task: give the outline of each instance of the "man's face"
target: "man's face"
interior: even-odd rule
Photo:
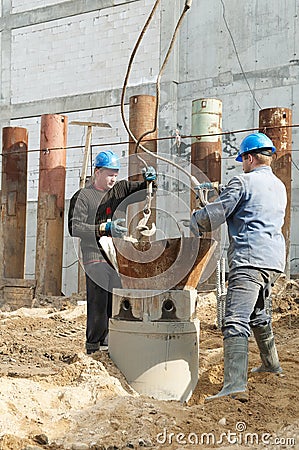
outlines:
[[[249,173],[252,169],[252,163],[253,159],[251,154],[243,154],[242,157],[242,164],[243,172],[245,173]]]
[[[115,184],[117,180],[118,173],[119,171],[114,169],[110,169],[100,168],[101,169],[96,169],[95,174],[95,186],[99,189],[104,190],[108,190],[112,188]]]

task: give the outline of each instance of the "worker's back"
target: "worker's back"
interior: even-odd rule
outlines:
[[[229,231],[230,243],[228,254],[228,259],[230,268],[245,266],[249,266],[272,269],[284,272],[285,262],[285,243],[281,229],[283,225],[287,199],[284,185],[273,173],[269,166],[259,166],[252,171],[233,178],[226,188],[234,190],[234,185],[238,186],[238,190],[241,189],[241,195],[239,201],[233,211],[226,217]]]

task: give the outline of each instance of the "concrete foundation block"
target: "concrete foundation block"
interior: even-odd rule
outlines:
[[[161,400],[176,400],[184,402],[190,398],[198,381],[199,357],[199,333],[200,325],[198,320],[186,322],[147,322],[110,319],[109,330],[109,353],[111,358],[123,374],[130,385],[139,393]]]
[[[112,317],[122,320],[137,320],[146,322],[151,321],[187,321],[191,320],[194,314],[197,302],[197,292],[195,289],[191,290],[170,290],[163,293],[157,290],[113,289],[113,306]]]

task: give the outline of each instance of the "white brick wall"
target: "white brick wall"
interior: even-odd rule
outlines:
[[[130,54],[148,13],[151,4],[150,0],[146,0],[134,4],[134,8],[128,4],[99,11],[21,28],[12,31],[12,64],[11,81],[12,103],[35,101],[48,98],[98,91],[108,90],[122,85]],[[129,84],[134,85],[154,81],[158,73],[159,53],[159,15],[157,15],[143,41],[130,77]],[[128,16],[128,20],[123,19]]]
[[[48,6],[59,4],[65,2],[65,0],[12,0],[12,13],[17,13],[27,11],[38,8]]]

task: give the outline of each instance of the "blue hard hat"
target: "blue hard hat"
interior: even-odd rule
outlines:
[[[120,163],[118,155],[113,152],[109,150],[107,151],[103,151],[97,154],[97,155],[94,161],[94,166],[98,168],[104,168],[116,170],[120,170]]]
[[[242,162],[242,155],[246,153],[253,152],[259,150],[265,149],[270,150],[273,154],[276,150],[276,149],[273,144],[273,143],[269,137],[262,133],[253,133],[244,138],[240,145],[240,149],[239,150],[235,161]]]

